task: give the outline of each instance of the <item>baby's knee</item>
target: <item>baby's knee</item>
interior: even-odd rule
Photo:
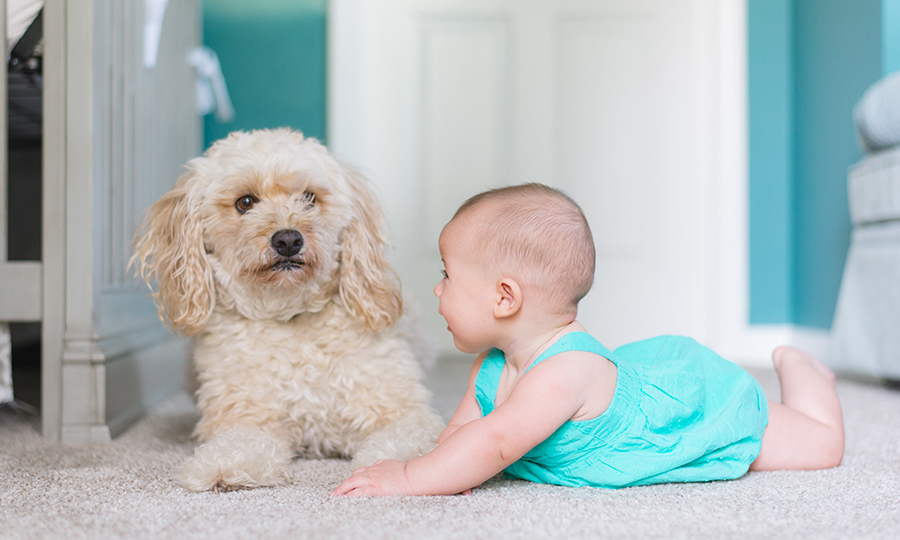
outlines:
[[[845,447],[845,441],[844,434],[842,429],[829,429],[829,434],[820,441],[820,446],[817,453],[817,464],[816,469],[822,469],[833,468],[839,466],[843,459]]]
[[[845,447],[845,439],[842,429],[839,434],[835,438],[830,456],[831,458],[832,467],[836,467],[841,464],[844,455]]]

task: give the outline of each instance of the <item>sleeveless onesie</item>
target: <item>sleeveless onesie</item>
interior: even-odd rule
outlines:
[[[587,333],[573,332],[563,336],[536,359],[528,370],[551,356],[570,350],[587,351],[609,359],[618,368],[615,395],[606,411],[594,419],[566,422],[549,437],[504,470],[507,476],[536,482],[570,486],[590,486],[611,488],[672,482],[692,482],[734,479],[744,475],[759,453],[768,415],[768,403],[762,389],[750,374],[690,338],[675,336],[662,336],[621,346],[612,352]],[[493,411],[500,376],[505,364],[504,353],[493,348],[485,357],[476,379],[476,396],[484,417]]]

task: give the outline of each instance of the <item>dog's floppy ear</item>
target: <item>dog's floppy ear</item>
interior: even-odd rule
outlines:
[[[213,272],[206,259],[201,221],[194,213],[196,201],[191,200],[190,188],[196,172],[189,168],[188,172],[181,176],[175,186],[147,210],[142,224],[135,237],[135,250],[128,266],[135,266],[135,275],[139,275],[151,288],[153,300],[163,321],[168,321],[174,330],[187,335],[193,335],[204,327],[214,307],[215,291]],[[159,290],[153,291],[152,281],[157,284]]]
[[[340,298],[349,309],[364,320],[367,326],[374,331],[380,331],[392,325],[402,313],[402,299],[398,277],[385,258],[386,233],[383,214],[373,192],[369,189],[364,180],[353,170],[345,166],[342,172],[348,180],[353,194],[352,201],[354,217],[341,234]]]

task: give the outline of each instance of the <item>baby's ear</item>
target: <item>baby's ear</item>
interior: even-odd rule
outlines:
[[[340,236],[341,250],[340,283],[339,294],[346,307],[363,320],[371,330],[380,331],[392,325],[402,314],[403,307],[399,279],[385,257],[385,248],[387,241],[383,214],[374,194],[366,184],[365,180],[350,168],[343,166],[342,171],[351,188],[353,217]]]
[[[215,301],[215,289],[213,272],[206,259],[201,221],[195,213],[199,197],[194,196],[192,183],[197,182],[195,169],[190,169],[181,177],[173,188],[147,210],[141,226],[136,234],[134,253],[128,267],[134,266],[136,275],[141,277],[151,289],[151,296],[162,320],[169,323],[173,329],[186,335],[196,334],[204,327],[213,309]],[[153,282],[157,283],[157,290],[153,291]]]
[[[516,314],[521,309],[522,297],[522,292],[521,288],[516,281],[511,278],[503,278],[497,282],[497,287],[495,299],[494,312],[495,319],[506,318]]]

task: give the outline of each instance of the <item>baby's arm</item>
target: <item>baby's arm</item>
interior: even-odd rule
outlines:
[[[389,460],[358,470],[334,491],[335,495],[440,494],[455,494],[478,485],[501,471],[549,436],[576,413],[585,401],[590,382],[579,362],[561,362],[554,357],[538,365],[519,381],[508,399],[487,416],[462,424],[452,432],[431,452],[406,464]]]

